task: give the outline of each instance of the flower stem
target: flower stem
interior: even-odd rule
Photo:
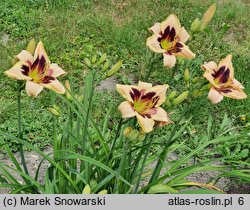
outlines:
[[[148,82],[150,75],[151,74],[153,70],[153,66],[155,62],[154,57],[155,59],[155,54],[151,54],[149,61],[150,64],[146,75],[144,79],[144,82]]]
[[[152,137],[149,141],[149,143],[144,157],[141,168],[139,174],[138,178],[134,192],[134,194],[137,193],[139,186],[140,183],[142,178],[142,174],[144,170],[146,161],[148,157],[149,153],[153,140],[153,135]],[[146,142],[149,136],[149,134],[146,134],[145,138],[145,142]]]
[[[87,109],[86,113],[85,122],[82,133],[83,138],[82,141],[82,155],[85,155],[87,149],[88,152],[89,150],[89,142],[87,142],[88,136],[87,138],[88,132],[88,124],[90,112],[91,110],[92,100],[94,92],[94,85],[95,81],[96,71],[92,71],[94,70],[92,68],[90,73],[86,78],[87,80],[85,85],[86,90],[85,91],[85,96],[86,98],[84,104]],[[89,180],[90,176],[89,164],[83,161],[82,160],[80,167],[80,169],[81,173],[84,169],[85,171],[86,180]]]
[[[115,145],[117,141],[120,131],[121,127],[123,123],[121,122],[123,122],[122,118],[121,118],[118,125],[115,135],[114,140],[112,145],[108,156],[107,161],[108,162],[112,156],[113,151],[115,147]]]
[[[19,138],[23,140],[22,122],[21,119],[21,88],[22,84],[19,80],[18,82],[17,95],[17,103],[18,119],[18,138]],[[19,144],[19,149],[21,160],[21,161],[24,171],[28,176],[29,174],[26,163],[24,154],[23,149],[23,145],[21,144]]]
[[[180,117],[175,125],[165,146],[158,160],[157,164],[151,177],[149,183],[150,183],[157,179],[160,174],[162,167],[167,155],[169,147],[173,142],[174,141],[172,141],[175,135],[177,127],[179,123],[182,119],[183,117],[191,107],[188,107],[184,109]]]

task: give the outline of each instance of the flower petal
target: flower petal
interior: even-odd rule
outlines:
[[[166,19],[166,20],[161,23],[161,30],[163,34],[165,30],[169,25],[170,29],[173,28],[175,29],[175,34],[179,34],[180,33],[181,25],[179,21],[179,20],[176,15],[173,14],[169,15]]]
[[[142,129],[145,133],[151,132],[153,129],[154,124],[154,120],[151,118],[144,117],[139,114],[136,111],[135,114],[137,118],[138,122]]]
[[[178,36],[180,40],[178,41],[185,43],[189,38],[190,37],[188,33],[183,26],[180,30],[180,32]]]
[[[44,58],[46,63],[50,63],[50,61],[45,50],[43,43],[40,41],[37,46],[34,53],[34,62],[38,57],[39,59],[40,60],[43,56]]]
[[[137,89],[139,92],[139,88],[135,86],[131,85],[123,85],[117,84],[116,87],[117,91],[127,100],[133,103],[133,100],[131,96],[132,88]]]
[[[247,98],[247,96],[241,88],[233,87],[231,87],[223,91],[220,91],[221,94],[226,97],[236,99],[243,99]]]
[[[131,102],[125,101],[123,102],[118,106],[118,110],[121,112],[122,116],[122,118],[130,118],[135,116],[135,112],[130,103]]]
[[[176,61],[176,57],[174,55],[170,55],[170,54],[165,53],[163,54],[164,58],[164,67],[171,68],[175,65]]]
[[[218,66],[217,65],[214,61],[211,61],[202,65],[201,66],[202,70],[206,71],[207,70],[211,70],[215,72],[218,70]]]
[[[55,78],[53,79],[52,79],[45,83],[41,83],[42,86],[43,84],[43,86],[56,92],[56,93],[63,94],[65,93],[65,89],[63,85]]]
[[[18,62],[10,69],[4,72],[5,74],[11,78],[18,80],[31,80],[31,78],[26,75],[29,69],[29,67],[27,63],[22,61]]]
[[[27,81],[26,84],[26,91],[29,96],[37,97],[39,93],[43,90],[43,86],[37,83],[31,81]]]
[[[165,102],[166,98],[166,91],[169,86],[165,84],[163,85],[158,85],[151,88],[146,91],[145,94],[150,92],[154,92],[155,93],[154,98],[157,97],[158,97],[158,100],[156,104],[155,103],[155,107],[158,107]]]
[[[156,110],[156,114],[151,116],[153,117],[152,118],[157,121],[161,122],[165,122],[170,123],[172,122],[168,116],[166,112],[163,108],[159,107],[157,107]]]
[[[219,89],[221,87],[219,85],[215,83],[213,75],[215,73],[211,70],[206,70],[204,74],[203,73],[203,77],[205,77],[214,87]]]
[[[231,79],[231,81],[234,77],[234,69],[232,63],[232,55],[228,54],[230,55],[227,55],[227,57],[221,60],[218,66],[218,69],[222,68],[220,67],[225,67],[225,72],[228,68],[229,70],[229,79]]]
[[[64,75],[67,73],[62,69],[57,65],[58,64],[53,63],[51,65],[50,63],[49,69],[49,73],[51,70],[52,73],[48,75],[50,75],[56,78],[57,77],[62,76],[60,75]]]
[[[23,50],[17,55],[15,56],[21,61],[28,63],[30,66],[33,62],[33,57],[28,51],[24,50]]]
[[[210,92],[209,90],[208,98],[213,104],[217,104],[218,103],[223,99],[223,95],[220,94],[215,88],[211,87]]]
[[[163,49],[162,49],[158,40],[158,39],[160,36],[159,34],[155,34],[147,38],[146,44],[150,49],[152,51],[158,53],[163,53],[167,51]]]
[[[152,84],[151,83],[147,83],[145,82],[139,81],[138,86],[141,90],[142,89],[146,90],[150,88],[152,88]]]
[[[182,51],[176,53],[177,56],[178,54],[178,56],[186,58],[191,59],[195,57],[195,54],[190,50],[188,46],[181,42],[178,42],[182,45],[184,45],[180,48],[178,48]]]
[[[241,89],[245,89],[244,88],[240,82],[238,80],[234,79],[233,79],[232,83],[233,81],[233,86],[237,87]]]
[[[151,32],[155,34],[159,34],[161,31],[161,24],[157,22],[158,23],[155,23],[152,27],[148,29],[150,33]]]

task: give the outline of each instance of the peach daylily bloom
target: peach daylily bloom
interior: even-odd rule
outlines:
[[[136,116],[139,124],[144,132],[147,133],[152,131],[154,126],[162,126],[167,124],[172,123],[168,115],[164,109],[160,107],[166,100],[166,91],[169,85],[159,85],[152,87],[152,84],[139,81],[138,86],[130,85],[123,85],[117,84],[116,86],[117,90],[127,101],[122,102],[117,109],[121,112],[123,118],[130,118]]]
[[[208,95],[208,99],[214,104],[218,103],[222,100],[224,96],[227,97],[235,99],[242,99],[247,98],[247,95],[243,92],[244,87],[234,78],[234,69],[231,61],[232,57],[233,56],[229,55],[227,57],[220,61],[219,65],[217,66],[216,62],[211,61],[201,66],[201,67],[205,72],[203,76],[211,83],[211,88]]]
[[[168,16],[166,20],[161,23],[155,23],[150,29],[149,27],[149,31],[154,33],[152,36],[147,39],[147,45],[150,49],[152,51],[158,53],[163,53],[164,59],[164,66],[168,68],[172,68],[175,65],[176,61],[176,56],[178,56],[186,58],[191,59],[195,57],[195,55],[189,48],[189,47],[184,44],[188,39],[189,35],[185,29],[181,25],[178,19],[175,15],[172,14]]]
[[[51,63],[44,48],[43,43],[39,42],[34,52],[34,56],[30,54],[27,50],[23,50],[16,56],[19,60],[12,68],[4,72],[8,76],[17,80],[26,80],[26,91],[28,95],[36,97],[43,89],[43,87],[50,89],[60,94],[64,94],[65,90],[64,86],[56,78],[67,73],[60,68],[56,63]]]

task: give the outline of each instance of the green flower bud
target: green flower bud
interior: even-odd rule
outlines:
[[[195,84],[199,82],[200,78],[201,77],[196,76],[198,77],[195,77],[192,81],[193,84]]]
[[[84,96],[82,95],[75,94],[75,98],[76,98],[78,102],[82,102],[84,100]]]
[[[68,100],[72,100],[72,97],[70,91],[71,93],[71,89],[70,84],[68,80],[65,81],[66,93],[66,97]]]
[[[56,109],[52,108],[48,108],[47,110],[51,113],[56,116],[60,116],[60,114]]]
[[[190,80],[190,73],[187,67],[184,72],[184,78],[186,82],[189,82]]]
[[[128,138],[130,141],[134,141],[138,140],[139,135],[140,135],[139,131],[135,130],[132,130],[129,135]]]
[[[202,22],[197,18],[192,22],[190,30],[194,33],[200,32],[202,29]]]
[[[108,54],[104,53],[99,60],[97,64],[99,66],[106,60],[107,56],[107,55]]]
[[[195,98],[196,98],[202,95],[202,92],[198,90],[194,90],[192,94],[192,97]]]
[[[133,130],[132,127],[128,126],[130,127],[126,127],[123,132],[123,135],[128,138],[132,130]]]
[[[97,59],[97,55],[94,55],[92,58],[91,62],[92,62],[93,65],[95,63]]]
[[[165,104],[167,107],[171,107],[171,103],[168,98],[167,100],[166,98]]]
[[[211,84],[210,83],[206,85],[204,85],[201,89],[201,91],[205,91],[210,89],[211,88]]]
[[[91,189],[89,185],[86,185],[83,190],[82,193],[83,194],[91,194]]]
[[[89,59],[88,58],[84,58],[84,62],[87,66],[91,68],[92,66],[92,65]]]
[[[28,45],[27,44],[26,50],[33,55],[34,51],[35,51],[36,43],[34,39],[31,39],[31,40]]]
[[[102,70],[103,71],[107,70],[109,66],[109,61],[108,61],[104,63]]]
[[[103,190],[98,193],[99,194],[107,194],[107,190]]]
[[[174,99],[172,103],[174,104],[172,105],[178,105],[179,104],[188,98],[189,94],[189,91],[184,91],[184,92],[180,94],[177,98]]]
[[[143,141],[145,137],[145,133],[140,133],[138,137],[138,142],[139,142]]]
[[[177,91],[175,90],[171,92],[168,97],[169,100],[173,99],[177,94]]]
[[[118,72],[122,65],[122,61],[120,61],[116,63],[107,73],[107,77],[109,77],[113,75]]]

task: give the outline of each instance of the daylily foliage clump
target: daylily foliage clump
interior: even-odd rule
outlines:
[[[185,117],[186,111],[192,108],[192,100],[198,100],[209,88],[208,99],[214,104],[221,102],[224,96],[235,99],[243,99],[247,97],[240,82],[235,79],[231,54],[221,60],[218,65],[213,60],[202,65],[199,73],[209,81],[209,87],[201,76],[193,78],[188,68],[184,68],[183,76],[184,80],[183,85],[186,90],[178,94],[172,81],[168,81],[170,86],[166,82],[153,86],[154,80],[150,81],[150,74],[157,70],[150,59],[147,77],[141,76],[137,85],[116,84],[116,90],[126,101],[115,103],[114,108],[109,108],[101,124],[93,118],[93,97],[95,89],[103,79],[115,75],[124,64],[120,60],[110,68],[106,53],[95,55],[91,59],[85,58],[83,62],[89,70],[85,73],[84,91],[79,93],[71,86],[72,82],[68,77],[63,86],[56,78],[67,73],[56,64],[51,62],[41,41],[36,46],[34,41],[31,41],[27,48],[18,54],[14,66],[5,72],[8,77],[26,82],[25,89],[29,96],[37,97],[45,87],[53,91],[47,110],[52,114],[52,131],[53,157],[44,153],[23,139],[21,100],[22,83],[18,81],[17,95],[18,119],[18,137],[9,134],[0,130],[0,135],[19,143],[19,150],[22,161],[21,167],[5,141],[0,139],[0,143],[8,154],[16,168],[0,163],[0,182],[6,182],[4,186],[10,186],[14,193],[80,193],[84,194],[97,193],[101,194],[112,193],[177,193],[190,186],[205,188],[210,192],[223,192],[211,183],[207,184],[187,181],[185,177],[192,173],[207,170],[215,170],[228,174],[228,168],[209,165],[212,161],[200,162],[191,166],[185,165],[189,159],[206,147],[229,141],[234,141],[234,136],[220,137],[213,139],[208,138],[197,145],[194,143],[195,149],[183,157],[179,157],[168,165],[167,173],[162,169],[166,164],[169,150],[176,152],[178,147],[186,142],[179,142],[174,146],[187,127],[188,121]],[[145,41],[151,51],[163,55],[164,68],[178,67],[177,57],[194,59],[195,55],[187,45],[190,36],[175,14],[171,14],[161,23],[157,22],[148,30],[153,34]],[[38,177],[41,164],[40,163],[34,178],[30,176],[27,168],[23,151],[23,145],[36,152],[41,156],[50,163],[47,168],[44,185],[38,182]],[[217,8],[213,4],[204,15],[201,22],[196,18],[191,27],[192,34],[203,30],[211,20]],[[179,120],[175,119],[172,121],[169,116],[171,112],[180,112],[174,108],[185,101],[187,102]],[[158,140],[154,139],[155,127],[160,127],[166,134]],[[18,173],[23,180],[23,185],[8,172],[9,168]],[[120,110],[121,116],[118,124],[114,112]],[[214,181],[224,176],[220,174]],[[150,166],[157,161],[156,167]],[[211,121],[207,128],[211,129]]]

